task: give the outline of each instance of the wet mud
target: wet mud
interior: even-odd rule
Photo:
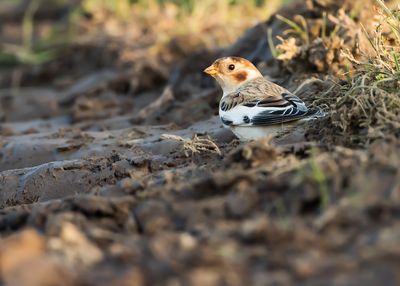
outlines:
[[[293,91],[305,82],[298,94],[308,105],[319,105],[329,112],[334,106],[335,98],[324,99],[324,94],[332,85],[332,79],[339,83],[348,60],[341,56],[340,49],[347,48],[357,55],[357,49],[366,44],[358,23],[366,24],[373,11],[369,1],[296,1],[277,13],[289,19],[300,15],[312,28],[307,44],[299,37],[285,37],[281,43],[275,36],[283,34],[289,27],[275,16],[250,29],[231,46],[218,50],[206,50],[175,56],[173,63],[165,63],[159,58],[141,57],[126,65],[120,63],[121,52],[110,45],[80,45],[65,51],[61,57],[39,66],[26,65],[0,70],[0,280],[3,285],[301,285],[399,285],[400,206],[399,139],[390,135],[362,146],[353,144],[334,127],[329,118],[299,128],[278,138],[266,138],[246,143],[238,141],[231,131],[222,127],[217,114],[221,90],[201,71],[217,57],[227,55],[243,56],[253,61],[267,77]],[[267,29],[271,29],[275,45],[280,44],[281,54],[276,58],[268,47]],[[330,36],[321,38],[321,24]],[[357,11],[355,18],[349,17],[350,11]]]

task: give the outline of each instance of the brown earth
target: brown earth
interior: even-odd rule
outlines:
[[[140,57],[128,63],[122,61],[122,52],[113,41],[70,46],[60,56],[46,64],[21,66],[0,70],[0,234],[0,285],[307,285],[399,285],[400,231],[400,139],[390,135],[362,146],[344,135],[328,119],[297,130],[278,139],[262,139],[248,143],[239,143],[230,131],[222,127],[217,115],[220,92],[211,79],[201,73],[218,56],[237,55],[250,59],[269,77],[293,91],[307,79],[315,78],[298,92],[308,104],[320,105],[328,111],[335,109],[335,98],[322,98],[334,80],[338,82],[349,63],[339,53],[346,47],[357,57],[359,49],[368,48],[358,23],[367,25],[374,12],[369,1],[332,1],[315,0],[297,2],[278,12],[290,20],[301,14],[311,28],[308,45],[297,35],[286,35],[277,60],[268,47],[267,32],[270,27],[274,36],[283,34],[289,27],[275,17],[250,29],[233,45],[217,51],[207,50],[171,55],[171,63],[160,58]],[[321,37],[322,24],[326,34],[330,37]],[[323,25],[323,11],[329,16]],[[15,19],[8,17],[3,20],[13,23]]]

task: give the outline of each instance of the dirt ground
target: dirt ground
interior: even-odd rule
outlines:
[[[308,46],[286,39],[281,46],[282,53],[276,58],[269,46],[267,30],[271,29],[275,46],[281,43],[275,35],[284,35],[289,26],[275,16],[249,29],[233,44],[225,48],[193,50],[193,44],[178,40],[170,42],[168,49],[156,55],[150,53],[151,37],[137,36],[144,42],[127,45],[118,37],[109,36],[68,46],[54,59],[46,63],[17,65],[0,69],[0,285],[196,285],[400,285],[400,140],[396,134],[385,134],[373,140],[364,139],[365,127],[350,135],[339,128],[331,117],[297,129],[276,139],[267,138],[247,143],[239,142],[229,130],[223,128],[217,116],[221,90],[202,72],[217,56],[238,55],[253,61],[265,75],[292,91],[305,82],[298,95],[309,105],[319,105],[333,116],[340,117],[346,114],[335,112],[336,98],[328,91],[333,81],[340,82],[348,64],[339,51],[346,47],[356,56],[360,48],[367,46],[359,24],[367,26],[374,12],[370,1],[344,1],[312,0],[295,2],[278,12],[289,19],[302,16],[311,28]],[[13,18],[9,11],[1,11],[2,39],[11,42],[18,25],[18,8]],[[44,10],[41,16],[44,30],[54,13]],[[327,34],[335,32],[330,38],[318,37],[322,24]]]

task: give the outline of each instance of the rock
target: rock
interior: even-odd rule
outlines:
[[[211,286],[217,286],[222,284],[223,282],[221,273],[211,267],[210,268],[203,267],[195,269],[189,273],[190,286],[202,286],[206,285]]]
[[[17,272],[10,275],[5,279],[7,286],[22,286],[20,285],[29,286],[67,286],[76,285],[74,276],[72,272],[68,270],[62,265],[54,261],[52,257],[45,256],[45,257],[36,259],[26,264],[20,265],[21,269]]]
[[[258,193],[253,189],[252,189],[250,184],[246,181],[242,181],[236,186],[238,190],[229,194],[226,200],[225,206],[226,216],[234,218],[241,218],[246,216],[256,207],[258,200]]]
[[[32,229],[26,229],[8,237],[2,240],[0,246],[0,253],[1,269],[2,277],[7,277],[7,273],[10,273],[17,270],[21,264],[28,262],[35,259],[40,256],[43,255],[45,247],[45,240],[43,236],[39,235],[39,233]]]
[[[79,269],[82,267],[88,267],[96,263],[100,262],[103,258],[103,253],[96,245],[89,241],[87,237],[74,225],[68,222],[64,222],[61,229],[60,237],[54,237],[49,240],[49,248],[57,253],[61,256],[63,261],[72,268]]]
[[[148,200],[138,205],[134,210],[135,215],[140,228],[144,233],[149,234],[154,234],[158,232],[163,231],[173,226],[172,210],[169,207],[165,202],[157,200]]]
[[[62,267],[49,256],[45,253],[46,241],[39,233],[32,229],[25,229],[0,241],[0,262],[1,280],[8,286],[42,286],[46,285],[67,286],[73,285],[73,279],[71,273]]]
[[[290,275],[284,271],[263,272],[259,271],[253,275],[252,284],[252,285],[257,286],[274,286],[281,285],[279,286],[293,285],[294,283]]]
[[[271,228],[271,223],[269,219],[265,216],[261,216],[254,219],[250,219],[243,222],[241,226],[240,232],[242,237],[245,241],[252,242],[264,242],[269,229]]]

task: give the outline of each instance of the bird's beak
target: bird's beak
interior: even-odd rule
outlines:
[[[215,68],[214,65],[212,65],[210,66],[204,70],[204,72],[214,77],[218,72]]]

